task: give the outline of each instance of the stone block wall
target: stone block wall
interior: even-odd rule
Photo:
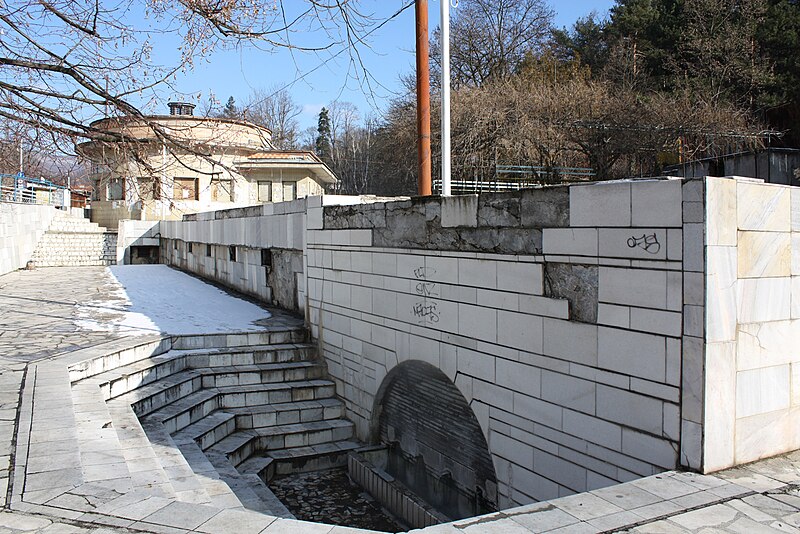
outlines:
[[[372,205],[308,209],[307,292],[311,327],[362,439],[368,438],[376,394],[385,376],[402,361],[423,360],[443,370],[467,399],[480,422],[494,460],[501,508],[588,490],[674,468],[685,458],[698,457],[699,442],[685,444],[688,449],[681,457],[681,362],[684,330],[683,251],[699,245],[684,241],[684,199],[703,191],[701,181],[651,180],[551,188],[485,196],[421,199]]]
[[[290,296],[277,302],[287,309],[299,311],[304,299],[295,297],[293,293],[305,290],[302,286],[303,256],[305,237],[306,202],[304,199],[291,202],[261,205],[185,216],[184,221],[161,221],[159,226],[161,235],[161,261],[217,282],[269,303],[273,303],[275,295]],[[268,250],[271,262],[263,253]],[[288,256],[289,268],[284,265]],[[273,270],[270,264],[280,267]]]
[[[25,267],[26,263],[30,260],[38,243],[48,228],[52,219],[56,214],[56,210],[53,206],[0,203],[0,275]]]
[[[800,194],[785,186],[766,185],[749,180],[708,178],[685,180],[631,180],[466,197],[401,199],[395,202],[329,197],[193,216],[182,222],[162,222],[162,254],[167,262],[255,295],[270,283],[263,271],[261,249],[271,249],[284,267],[277,283],[288,301],[294,292],[362,441],[374,438],[382,383],[399,364],[413,359],[435,366],[458,388],[476,417],[491,454],[497,481],[497,505],[505,507],[591,489],[679,467],[709,472],[800,447],[800,370],[796,339],[800,317]],[[231,245],[239,251],[231,262]]]
[[[305,304],[305,275],[306,214],[309,206],[320,207],[324,204],[356,204],[378,200],[371,197],[328,196],[304,198],[289,202],[267,204],[187,215],[180,221],[162,221],[142,235],[155,235],[154,230],[160,237],[160,261],[214,281],[268,303],[273,303],[289,310],[303,312]],[[133,235],[136,239],[142,223],[134,221]]]
[[[707,228],[705,237],[707,304],[706,343],[697,349],[705,363],[705,388],[703,412],[705,418],[704,469],[711,471],[745,463],[800,448],[800,191],[792,187],[761,183],[745,179],[707,178],[706,200]]]

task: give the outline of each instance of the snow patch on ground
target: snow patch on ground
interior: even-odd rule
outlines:
[[[164,265],[127,265],[107,268],[104,274],[106,278],[101,298],[76,305],[76,325],[83,329],[91,331],[106,331],[128,336],[158,333],[185,334],[252,331],[264,328],[253,322],[270,318],[270,313],[256,305],[232,296],[209,284]]]

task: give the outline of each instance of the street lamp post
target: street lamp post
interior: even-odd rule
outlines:
[[[450,0],[440,0],[441,4],[441,98],[441,155],[442,159],[441,178],[442,188],[441,193],[444,197],[451,195],[451,160],[450,115],[450,17],[449,13],[450,7]]]

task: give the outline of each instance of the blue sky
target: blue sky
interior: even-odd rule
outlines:
[[[238,103],[244,103],[255,88],[266,90],[288,86],[296,102],[304,109],[299,118],[302,128],[315,125],[320,108],[335,99],[352,102],[366,115],[372,113],[378,115],[400,86],[400,76],[414,71],[414,11],[412,7],[374,33],[369,40],[370,49],[363,49],[362,60],[372,79],[372,90],[367,90],[348,73],[350,54],[344,53],[335,59],[300,53],[290,54],[285,49],[272,53],[246,47],[235,50],[216,51],[178,76],[171,88],[161,88],[155,95],[150,95],[150,112],[166,112],[165,99],[186,98],[188,94],[205,101],[212,95],[223,104],[232,95]],[[576,19],[594,11],[604,15],[613,4],[613,0],[559,0],[552,5],[556,13],[555,23],[558,27],[571,25]],[[373,12],[376,18],[390,17],[404,4],[404,0],[366,0],[363,4],[365,10]],[[177,59],[176,43],[157,42],[154,51],[154,58],[157,62],[172,63]],[[439,0],[429,0],[431,30],[438,24],[440,7]]]

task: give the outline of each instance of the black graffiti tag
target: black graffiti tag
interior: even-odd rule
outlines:
[[[438,304],[435,302],[418,302],[413,306],[412,311],[415,317],[417,317],[421,319],[420,323],[438,323],[440,319],[438,309]]]
[[[644,234],[640,237],[632,236],[626,241],[629,248],[641,248],[646,252],[650,254],[656,254],[660,251],[661,245],[655,233],[651,234]]]

